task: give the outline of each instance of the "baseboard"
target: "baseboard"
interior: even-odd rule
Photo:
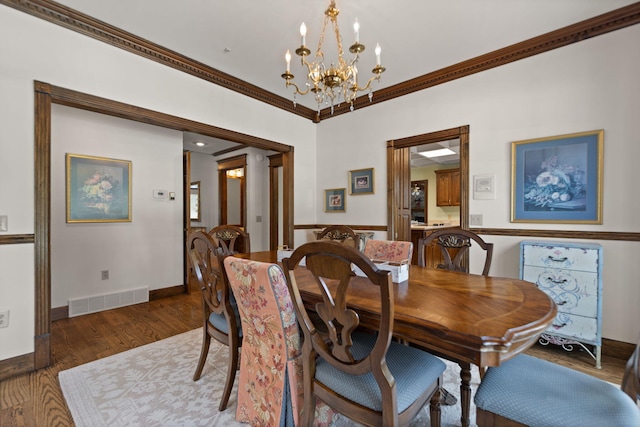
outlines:
[[[149,291],[149,301],[152,301],[173,296],[185,294],[187,293],[187,289],[185,285],[178,285],[176,286],[159,289]]]
[[[35,370],[34,361],[34,353],[29,353],[0,361],[0,381],[4,380],[8,378],[27,373]]]
[[[603,338],[602,341],[602,354],[610,357],[614,357],[623,360],[628,360],[631,356],[635,349],[636,344],[624,342]]]
[[[56,307],[51,309],[51,322],[55,321],[69,318],[69,307],[67,306],[63,306],[59,307]]]

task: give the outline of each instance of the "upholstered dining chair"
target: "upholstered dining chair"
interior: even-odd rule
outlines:
[[[224,254],[246,253],[251,253],[250,242],[250,234],[246,232],[243,228],[233,225],[219,225],[219,226],[212,228],[208,233],[223,250]]]
[[[276,264],[253,261],[227,256],[223,261],[224,268],[222,273],[227,279],[237,298],[244,334],[240,371],[237,405],[236,420],[255,426],[297,426],[299,414],[302,404],[302,382],[300,353],[301,349],[299,328],[282,269]],[[325,422],[318,425],[328,425],[336,413],[320,402],[316,410]]]
[[[302,350],[304,401],[301,426],[313,426],[316,398],[348,417],[365,425],[399,426],[407,424],[430,401],[431,426],[440,426],[439,388],[446,365],[439,359],[424,351],[391,341],[394,318],[393,286],[389,272],[377,269],[370,259],[356,249],[326,241],[319,240],[303,244],[282,262],[297,318],[304,335]],[[347,307],[348,295],[363,292],[379,296],[381,310],[379,324],[374,327],[377,334],[359,330],[359,317],[356,311]],[[313,283],[321,296],[321,301],[315,304],[315,310],[324,323],[327,334],[318,331],[311,319],[298,287],[302,280]],[[357,277],[352,269],[352,264],[361,269],[367,277]],[[304,257],[306,268],[296,268]]]
[[[446,229],[433,232],[425,238],[418,239],[418,266],[426,266],[426,248],[435,241],[441,252],[443,257],[444,263],[437,265],[437,268],[455,271],[466,271],[462,263],[464,255],[472,245],[472,241],[476,243],[485,252],[485,260],[482,272],[482,275],[487,276],[491,265],[493,249],[493,243],[488,243],[475,233],[467,230],[459,229]]]
[[[524,354],[518,356],[496,367],[489,367],[474,397],[477,410],[476,420],[479,427],[490,426],[564,426],[568,427],[611,426],[640,426],[640,409],[637,404],[640,394],[640,341],[627,364],[622,384],[620,389],[599,379],[581,372]]]
[[[406,261],[410,261],[413,253],[413,243],[406,241],[399,241],[381,240],[369,239],[366,243],[363,252],[366,257],[372,260],[379,261],[401,262]]]
[[[343,225],[332,225],[324,228],[321,232],[316,235],[317,240],[323,239],[327,239],[341,242],[341,243],[360,249],[360,236],[351,228],[347,226]]]
[[[212,337],[221,343],[228,346],[229,354],[227,373],[224,390],[219,405],[220,412],[226,409],[238,368],[239,348],[242,342],[242,333],[237,306],[228,284],[220,273],[218,257],[222,252],[211,236],[201,231],[191,233],[188,237],[187,249],[192,266],[201,290],[203,313],[203,338],[200,356],[193,379],[195,381],[200,379],[207,357]]]

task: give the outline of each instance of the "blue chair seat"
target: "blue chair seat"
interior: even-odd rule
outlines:
[[[396,382],[398,409],[400,414],[411,405],[431,385],[442,375],[446,368],[446,364],[438,358],[428,353],[413,347],[402,345],[392,341],[386,356],[387,365]],[[382,411],[382,400],[379,388],[372,373],[361,375],[350,375],[335,368],[323,359],[319,358],[316,365],[316,379],[332,390],[363,406],[378,411]],[[354,343],[352,347],[353,356],[358,359],[369,353],[375,343],[376,335],[354,333]]]
[[[478,408],[532,427],[569,426],[582,427],[594,426],[640,427],[640,410],[628,395],[615,386],[591,376],[559,365],[526,355],[520,355],[498,367],[488,369],[475,396],[474,402]]]
[[[220,331],[224,332],[225,334],[229,334],[229,325],[227,325],[227,320],[224,316],[224,314],[211,313],[209,316],[209,321],[214,327]],[[238,306],[232,304],[233,311],[236,316],[236,325],[238,325],[238,336],[241,337],[242,335],[242,322],[240,322],[240,313],[238,313]]]

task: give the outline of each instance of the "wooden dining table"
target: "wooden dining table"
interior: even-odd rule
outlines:
[[[485,276],[427,268],[411,265],[409,271],[409,279],[394,285],[394,318],[393,333],[395,337],[426,349],[432,353],[458,363],[461,368],[461,421],[463,426],[469,426],[471,365],[476,365],[482,370],[488,367],[496,366],[524,351],[536,342],[539,336],[552,322],[556,314],[556,306],[552,299],[530,282],[510,278]],[[357,311],[363,326],[376,326],[380,310],[379,294],[366,285],[366,278],[354,277],[347,300],[349,307]],[[296,271],[296,279],[303,301],[312,309],[322,298],[310,273],[299,267]],[[263,262],[277,262],[277,250],[235,255],[240,257]]]

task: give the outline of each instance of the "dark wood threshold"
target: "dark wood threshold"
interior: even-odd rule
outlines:
[[[605,338],[602,338],[602,354],[606,356],[614,357],[625,361],[629,359],[635,349],[636,344],[623,342]]]
[[[60,307],[52,308],[51,311],[51,321],[53,322],[55,321],[69,318],[69,307],[67,306],[62,306]]]

